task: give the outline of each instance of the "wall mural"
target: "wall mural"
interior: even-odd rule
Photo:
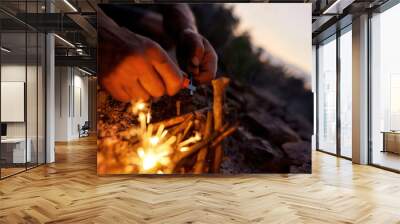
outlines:
[[[313,95],[311,91],[311,4],[222,3],[216,4],[128,4],[124,5],[100,4],[98,15],[98,55],[99,85],[97,98],[98,138],[97,168],[100,175],[113,174],[229,174],[252,173],[311,173],[311,138],[313,131]]]

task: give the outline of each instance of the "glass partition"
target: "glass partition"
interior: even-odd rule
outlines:
[[[44,164],[46,160],[45,141],[45,123],[46,125],[45,116],[45,101],[46,97],[45,95],[46,91],[45,90],[46,86],[45,81],[46,81],[45,76],[45,67],[46,63],[45,62],[46,58],[45,45],[46,43],[45,34],[41,33],[38,33],[38,56],[37,73],[38,71],[37,80],[37,138],[37,161],[39,165]]]
[[[44,37],[37,32],[37,30],[27,27],[27,97],[26,101],[27,105],[27,141],[28,145],[27,150],[31,150],[31,157],[30,162],[27,163],[27,167],[29,168],[37,166],[39,162],[39,157],[42,155],[39,155],[39,106],[40,108],[39,99],[39,76],[41,71],[40,66],[41,68],[40,54],[43,52],[40,52],[41,48],[40,49],[41,42],[40,38]],[[41,4],[37,1],[26,2],[28,3],[26,11],[29,13],[39,13],[41,10]],[[37,19],[39,17],[33,17],[31,20]],[[30,21],[35,23],[38,21]]]
[[[38,117],[37,104],[38,104],[37,100],[38,96],[37,94],[38,88],[37,89],[38,79],[38,68],[37,64],[38,60],[38,56],[37,45],[38,37],[36,32],[28,32],[27,35],[27,82],[26,80],[27,88],[27,96],[26,100],[27,108],[26,106],[27,116],[27,150],[31,152],[30,154],[30,158],[27,164],[27,168],[33,167],[37,165],[37,159],[38,155],[37,151],[38,145],[37,136],[38,128],[37,121],[38,123],[37,115]]]
[[[45,35],[34,28],[14,18],[13,13],[7,14],[0,12],[0,39],[1,55],[0,59],[1,103],[0,108],[1,116],[0,173],[0,178],[4,178],[36,166],[45,163],[45,59]],[[16,9],[15,13],[22,17],[24,12],[32,13],[36,13],[43,9],[38,6],[39,2],[43,5],[43,1],[31,1],[26,5],[28,1],[20,1],[11,3],[1,2],[0,7],[5,7],[8,9]],[[1,23],[6,20],[10,22],[7,23]]]
[[[1,116],[2,136],[1,138],[2,178],[22,171],[26,170],[26,162],[31,162],[31,152],[26,140],[27,139],[26,112],[26,92],[27,88],[26,84],[27,72],[26,60],[27,62],[26,32],[3,33],[1,35],[2,54],[1,59]]]

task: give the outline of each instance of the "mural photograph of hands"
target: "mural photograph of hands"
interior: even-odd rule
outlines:
[[[354,0],[186,1],[148,0],[0,0],[0,224],[27,223],[163,223],[230,223],[307,223],[375,223],[400,224],[400,101],[400,65],[398,57],[400,50],[400,0]]]
[[[98,13],[99,47],[98,66],[99,70],[98,111],[98,174],[230,174],[253,173],[311,173],[311,136],[313,132],[313,95],[310,89],[311,63],[311,47],[305,44],[311,42],[310,9],[309,5],[273,4],[246,4],[140,4],[122,5],[100,4]],[[302,24],[302,29],[298,29],[292,24]]]

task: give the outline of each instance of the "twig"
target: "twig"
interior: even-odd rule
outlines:
[[[158,122],[153,124],[153,126],[156,130],[157,129],[159,125],[164,124],[165,129],[170,127],[181,123],[187,119],[187,117],[195,115],[198,113],[202,113],[210,108],[206,107],[204,108],[203,108],[193,112],[185,114],[175,117]]]
[[[205,160],[207,155],[207,147],[203,147],[198,153],[196,163],[194,167],[194,173],[196,174],[200,174],[203,172]],[[207,115],[207,119],[206,124],[204,128],[203,134],[204,138],[208,138],[211,135],[213,127],[213,122],[212,111],[208,111]]]
[[[175,155],[171,162],[169,168],[168,166],[168,170],[171,170],[171,173],[174,170],[175,166],[185,158],[191,155],[211,143],[214,144],[218,145],[223,139],[219,138],[219,136],[223,135],[226,137],[230,134],[232,134],[234,130],[236,130],[237,126],[232,127],[228,127],[227,123],[226,126],[225,124],[221,129],[221,131],[216,131],[211,134],[208,138],[206,138],[190,147],[187,151],[176,154]],[[227,130],[229,134],[228,135],[224,132],[227,132]],[[214,139],[218,140],[219,141],[214,141]],[[230,129],[234,128],[233,129],[233,130]]]
[[[193,122],[191,119],[185,128],[182,135],[182,139],[184,139],[188,133],[194,122]]]
[[[192,116],[192,114],[190,113],[175,117],[165,120],[155,123],[152,125],[156,128],[162,124],[164,124],[164,127],[167,128],[168,128],[175,125],[179,124],[186,120],[189,116]]]
[[[189,116],[181,123],[176,127],[173,128],[170,132],[171,135],[176,135],[176,134],[181,132],[184,131],[187,126],[191,123],[192,123],[192,120],[194,116],[193,114],[189,114]]]
[[[232,126],[219,135],[214,141],[212,141],[210,148],[213,148],[217,146],[226,138],[232,134],[237,130],[238,126],[239,125],[235,125],[233,126]]]
[[[226,86],[229,84],[229,79],[225,77],[223,77],[212,81],[213,91],[213,104],[214,126],[214,130],[217,131],[222,127],[223,121],[223,97]],[[218,173],[219,171],[223,155],[223,150],[221,145],[217,145],[215,148],[215,155],[212,168],[212,172],[214,173]]]

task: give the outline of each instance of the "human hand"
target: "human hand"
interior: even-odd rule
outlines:
[[[217,55],[214,49],[211,45],[208,40],[198,33],[190,29],[185,29],[181,34],[178,39],[177,46],[177,55],[178,61],[181,67],[186,71],[193,74],[193,78],[198,82],[202,84],[210,82],[214,78],[216,74],[217,66]]]
[[[165,94],[172,95],[176,94],[181,88],[182,79],[180,70],[176,64],[171,60],[166,52],[155,42],[143,36],[135,34],[124,28],[105,35],[99,40],[100,54],[103,59],[99,61],[100,72],[99,76],[99,80],[103,87],[116,99],[120,101],[141,100],[147,100],[152,97],[157,98]]]

